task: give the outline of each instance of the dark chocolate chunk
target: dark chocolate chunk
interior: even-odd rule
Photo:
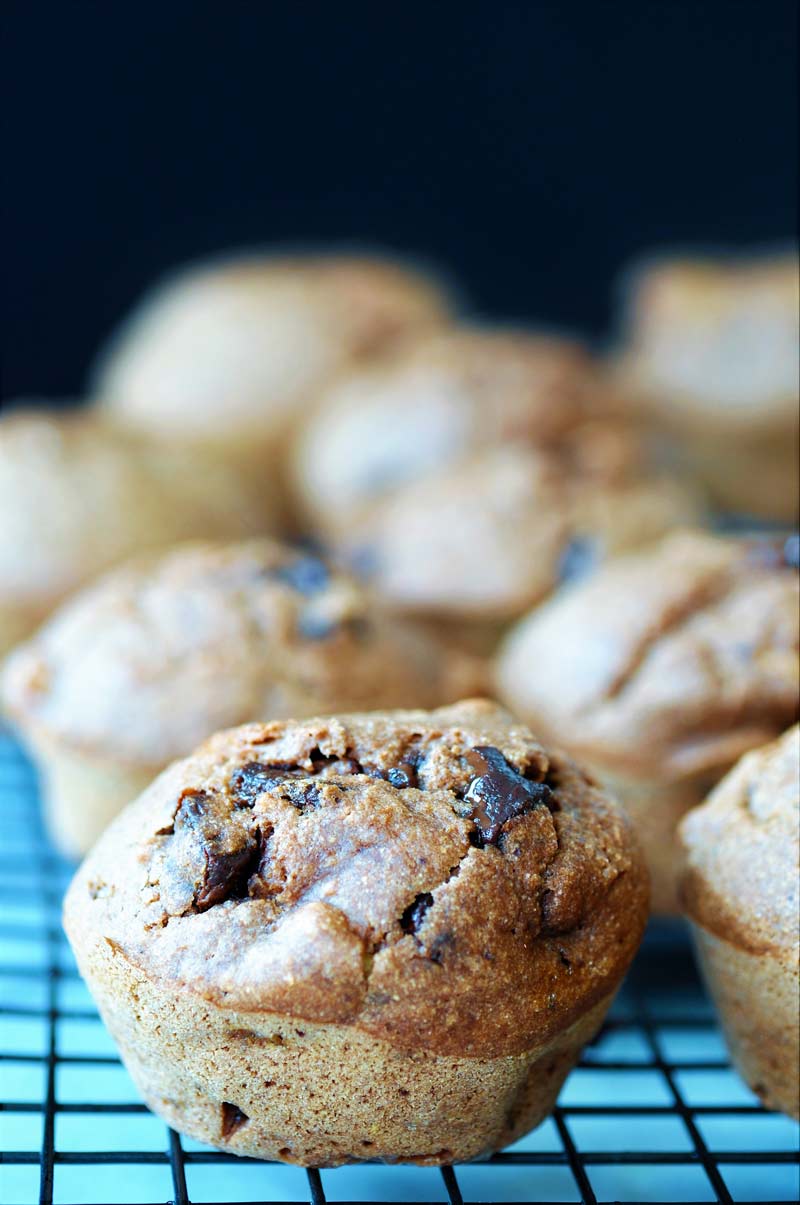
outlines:
[[[235,805],[239,807],[252,807],[260,794],[274,789],[288,779],[297,775],[298,771],[280,766],[267,766],[257,762],[248,762],[231,776],[229,784]]]
[[[401,930],[405,933],[416,933],[421,926],[426,912],[433,903],[433,897],[431,893],[426,892],[417,895],[414,900],[404,911],[400,919]]]
[[[550,788],[545,784],[528,780],[511,765],[497,748],[489,746],[474,747],[466,756],[477,773],[469,782],[464,798],[473,808],[473,819],[483,844],[496,843],[505,824],[513,818],[530,811],[537,806],[547,806],[552,798]]]
[[[329,579],[329,571],[324,562],[312,555],[299,556],[293,561],[272,571],[272,576],[304,596],[310,597],[320,592],[327,586]]]
[[[176,857],[180,860],[179,849],[185,850],[190,863],[203,869],[195,880],[194,905],[198,911],[204,911],[225,899],[246,894],[247,880],[257,868],[262,852],[258,833],[249,831],[242,823],[232,825],[223,800],[207,792],[187,790],[182,795],[175,819]]]
[[[314,808],[320,804],[322,798],[319,787],[313,783],[307,781],[297,782],[285,781],[281,787],[280,793],[282,797],[287,799],[299,812],[305,812]]]
[[[400,765],[390,768],[387,773],[387,777],[390,784],[398,789],[402,789],[412,787],[417,787],[418,781],[416,768],[411,763],[401,763]]]
[[[237,1106],[228,1102],[223,1102],[221,1110],[221,1135],[223,1139],[227,1139],[243,1125],[249,1121],[249,1117]]]

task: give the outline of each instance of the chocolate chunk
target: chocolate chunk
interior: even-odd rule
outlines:
[[[417,895],[414,900],[404,911],[400,919],[400,926],[404,933],[416,933],[421,926],[427,911],[433,903],[433,897],[431,893],[426,892]]]
[[[303,782],[293,782],[287,781],[282,784],[280,793],[282,797],[287,799],[299,812],[305,812],[314,808],[320,804],[322,799],[319,787],[307,781]]]
[[[514,768],[497,748],[489,746],[474,747],[467,755],[468,760],[478,773],[469,782],[464,798],[473,808],[473,819],[484,844],[496,843],[504,826],[508,821],[541,805],[547,806],[551,799],[551,791],[547,784],[529,781]]]
[[[227,1139],[243,1125],[249,1121],[249,1117],[237,1106],[228,1102],[223,1102],[221,1112],[221,1135],[223,1139]]]
[[[329,572],[325,563],[315,556],[308,555],[299,557],[285,565],[273,570],[272,575],[275,579],[282,582],[304,596],[309,597],[321,592],[327,585],[329,580]]]
[[[257,762],[251,762],[246,764],[231,776],[229,783],[234,802],[237,807],[252,807],[260,794],[274,789],[298,773],[297,769],[280,766],[267,766]]]
[[[195,877],[196,887],[193,902],[197,911],[204,911],[223,900],[245,893],[247,880],[257,868],[262,852],[258,833],[250,831],[241,824],[232,824],[223,800],[205,791],[184,791],[175,819],[176,860],[180,862],[180,850],[187,852],[189,865],[202,866],[199,882]]]
[[[418,781],[416,768],[411,763],[401,763],[400,765],[390,768],[387,773],[387,777],[390,784],[398,789],[402,789],[412,787],[417,787]]]

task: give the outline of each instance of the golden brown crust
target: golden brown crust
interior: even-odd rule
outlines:
[[[798,876],[800,872],[800,728],[794,726],[776,742],[746,755],[718,786],[704,805],[692,811],[685,819],[679,832],[688,858],[681,885],[684,905],[691,918],[709,932],[751,954],[773,954],[796,964],[800,950],[798,930]]]
[[[677,533],[651,549],[612,561],[586,581],[566,589],[519,624],[501,651],[497,667],[500,696],[549,739],[558,738],[575,756],[619,774],[662,783],[725,771],[743,752],[774,737],[796,718],[798,706],[798,602],[800,591],[797,568],[784,561],[780,543],[734,539],[699,533]]]
[[[302,715],[344,707],[433,705],[457,698],[472,667],[411,626],[385,617],[361,587],[317,557],[268,539],[238,543],[187,545],[112,572],[71,601],[28,643],[12,655],[2,677],[3,705],[23,729],[72,749],[133,766],[163,767],[172,758],[185,754],[213,731],[256,717]]]
[[[79,872],[66,903],[67,922],[78,943],[101,936],[150,977],[242,1012],[276,1012],[310,1021],[346,1024],[402,1048],[489,1058],[526,1051],[566,1027],[616,986],[640,939],[647,908],[646,878],[635,841],[620,813],[570,761],[551,756],[503,711],[488,702],[471,702],[433,712],[401,712],[249,726],[213,737],[191,758],[170,768],[107,832]]]

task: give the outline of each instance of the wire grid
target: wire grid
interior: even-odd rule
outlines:
[[[0,731],[0,803],[3,831],[0,853],[0,1066],[3,1082],[0,1110],[4,1149],[0,1198],[9,1205],[173,1202],[177,1205],[266,1201],[329,1201],[560,1202],[655,1201],[672,1202],[795,1201],[798,1196],[798,1129],[790,1120],[764,1110],[730,1067],[711,1010],[694,977],[686,946],[648,941],[601,1034],[567,1082],[553,1116],[543,1126],[487,1161],[441,1169],[364,1165],[320,1172],[237,1158],[205,1147],[166,1128],[140,1101],[80,980],[60,926],[60,902],[71,869],[49,849],[41,830],[33,769],[10,737]]]

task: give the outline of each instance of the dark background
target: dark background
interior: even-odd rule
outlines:
[[[338,239],[377,243],[439,261],[462,280],[478,311],[501,316],[538,318],[601,335],[612,317],[612,283],[621,262],[652,244],[718,245],[785,240],[796,226],[797,10],[795,0],[671,0],[414,3],[241,0],[130,2],[3,0],[2,394],[79,392],[94,347],[152,278],[176,262],[234,244]]]

